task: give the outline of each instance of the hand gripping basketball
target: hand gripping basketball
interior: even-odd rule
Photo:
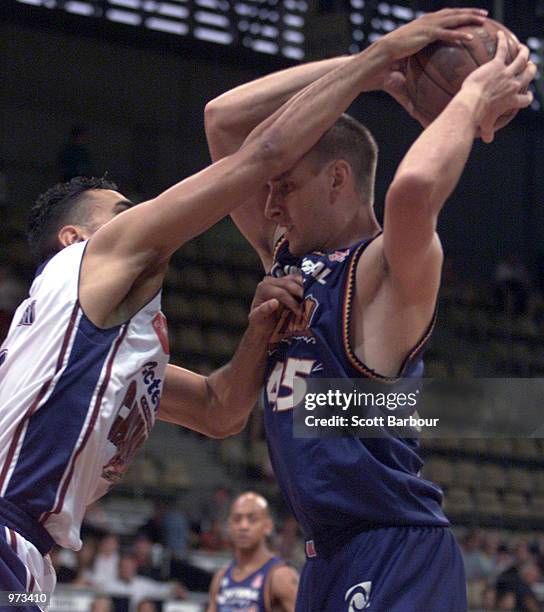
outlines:
[[[529,49],[524,45],[519,45],[519,50],[513,61],[509,62],[509,50],[507,38],[503,32],[499,31],[497,35],[497,50],[493,59],[470,74],[463,84],[463,89],[475,89],[482,100],[484,107],[480,124],[480,130],[482,138],[487,144],[493,141],[495,131],[504,125],[505,117],[513,117],[519,109],[529,106],[533,99],[533,93],[527,90],[529,84],[536,74],[536,67],[529,59]]]

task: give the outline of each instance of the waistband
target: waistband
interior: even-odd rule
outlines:
[[[425,528],[448,529],[449,525],[438,525],[434,524],[422,525],[415,525],[409,524],[405,525],[399,524],[365,523],[347,527],[337,532],[331,532],[315,535],[310,539],[305,540],[305,553],[308,560],[318,556],[329,556],[333,554],[341,548],[345,544],[361,533],[383,529],[396,529]]]
[[[35,546],[38,551],[44,556],[49,553],[55,544],[53,539],[44,527],[40,524],[32,517],[11,502],[1,497],[0,498],[0,524],[14,530]]]

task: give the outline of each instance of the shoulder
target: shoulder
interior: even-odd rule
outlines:
[[[298,572],[291,566],[280,560],[271,569],[268,575],[268,579],[270,584],[270,590],[272,597],[279,595],[297,588],[299,580]]]
[[[212,596],[217,594],[220,588],[221,582],[225,576],[230,566],[231,565],[225,565],[216,572],[213,577],[210,586],[210,593]]]

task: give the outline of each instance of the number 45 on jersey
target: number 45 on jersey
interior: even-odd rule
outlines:
[[[295,358],[289,357],[286,362],[277,362],[269,377],[266,387],[267,400],[273,411],[283,411],[292,410],[298,403],[302,401],[306,392],[306,383],[294,385],[296,380],[302,380],[311,373],[316,360]]]

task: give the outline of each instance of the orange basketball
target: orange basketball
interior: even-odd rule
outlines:
[[[507,63],[512,62],[518,52],[519,41],[513,33],[500,23],[488,18],[482,26],[463,26],[460,30],[472,34],[474,39],[457,44],[439,41],[432,43],[408,59],[406,72],[408,93],[415,108],[426,118],[431,121],[439,115],[455,94],[459,91],[464,80],[473,70],[492,59],[495,55],[497,43],[497,33],[500,29],[506,34],[508,45]],[[513,119],[518,111],[514,110],[499,117],[496,125],[497,129],[503,127]]]

